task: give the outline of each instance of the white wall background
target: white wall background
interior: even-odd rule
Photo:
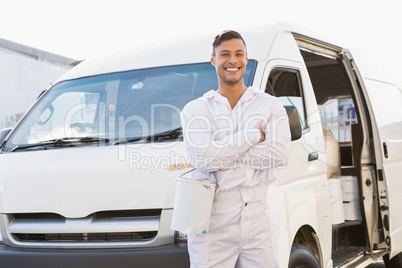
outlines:
[[[19,115],[23,114],[33,103],[42,91],[50,86],[50,83],[54,81],[71,68],[71,67],[44,59],[31,56],[2,47],[0,47],[0,128],[11,127],[15,124],[18,119]]]

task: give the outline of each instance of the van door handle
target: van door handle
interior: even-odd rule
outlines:
[[[317,152],[315,151],[313,152],[311,152],[308,156],[308,161],[311,161],[318,160],[319,156]]]

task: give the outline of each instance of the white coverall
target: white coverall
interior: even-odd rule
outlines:
[[[268,186],[277,176],[274,168],[286,166],[290,151],[290,133],[287,115],[279,99],[254,88],[250,87],[243,94],[236,106],[232,109],[227,99],[215,91],[211,90],[185,106],[181,115],[181,121],[184,132],[184,143],[191,162],[195,169],[191,174],[191,179],[208,179],[218,184],[214,200],[213,208],[209,230],[207,235],[200,235],[188,234],[188,247],[190,256],[191,266],[195,268],[208,267],[224,268],[241,267],[267,267],[271,268],[278,267],[279,219],[275,211],[266,202]],[[260,130],[265,133],[265,141],[258,143],[261,137]]]

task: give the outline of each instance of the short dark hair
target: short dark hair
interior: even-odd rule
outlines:
[[[224,31],[223,31],[216,36],[215,37],[212,44],[213,48],[213,52],[212,50],[213,55],[215,55],[215,48],[219,46],[223,41],[226,41],[234,39],[241,39],[245,46],[246,46],[246,44],[243,38],[240,33],[237,32],[232,30],[226,30]]]

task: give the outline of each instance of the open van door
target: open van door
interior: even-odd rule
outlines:
[[[372,127],[374,149],[375,151],[375,160],[377,172],[377,178],[379,205],[382,222],[385,241],[389,249],[389,257],[391,258],[402,252],[402,215],[400,212],[400,207],[402,203],[402,108],[402,92],[393,84],[382,82],[378,80],[365,78],[363,89],[363,93],[365,96]],[[357,68],[354,62],[348,54],[348,57],[355,71],[357,72]]]

